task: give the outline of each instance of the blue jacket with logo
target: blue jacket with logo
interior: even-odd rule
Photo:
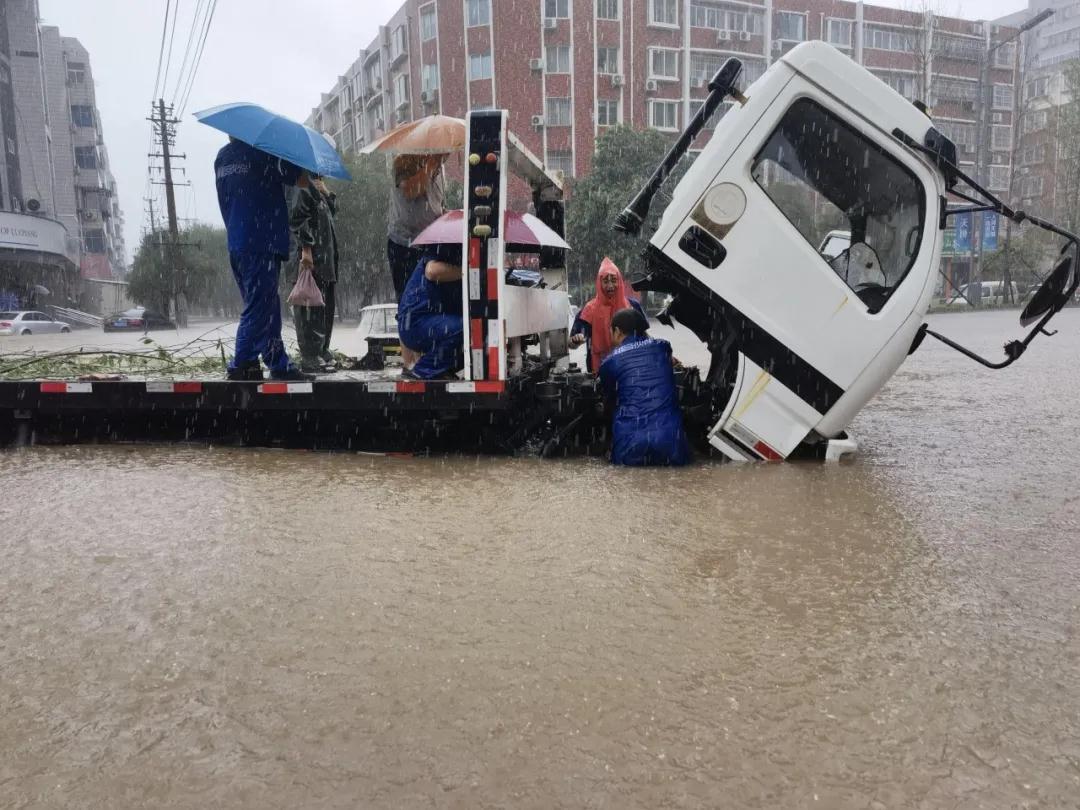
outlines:
[[[299,167],[237,140],[232,140],[219,151],[214,164],[219,207],[227,230],[228,248],[230,252],[278,255],[283,258],[288,256],[290,234],[284,185],[296,185],[302,171]]]
[[[600,379],[609,400],[616,403],[612,427],[612,463],[634,466],[673,466],[687,464],[691,457],[689,445],[684,429],[672,364],[671,345],[665,340],[631,335],[602,362],[599,372]]]

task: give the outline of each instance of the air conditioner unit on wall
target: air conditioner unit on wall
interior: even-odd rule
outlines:
[[[557,20],[554,18],[545,18],[543,25],[546,30],[553,30],[557,28]]]
[[[538,129],[544,127],[545,120],[543,115],[533,115],[531,118],[531,124],[533,127]]]
[[[620,74],[615,74],[611,76],[611,83],[613,87],[620,87],[624,85],[624,77]]]
[[[777,52],[782,51],[783,47],[783,42],[779,40],[775,40],[772,44],[772,51]]]
[[[751,41],[751,35],[749,31],[740,32],[739,37],[740,41],[747,42]]]
[[[992,119],[993,123],[1001,123],[1004,119],[1003,113],[997,112],[992,113]]]
[[[729,41],[731,38],[731,33],[726,30],[719,30],[717,36],[717,41]]]
[[[646,92],[656,92],[658,88],[658,82],[654,79],[648,79],[645,83]]]
[[[529,66],[530,70],[535,71],[542,71],[544,68],[544,60],[541,58],[531,58],[529,61]]]

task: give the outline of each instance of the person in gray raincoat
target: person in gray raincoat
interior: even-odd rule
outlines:
[[[335,287],[338,276],[339,255],[334,218],[336,211],[335,195],[329,191],[321,178],[315,176],[306,187],[291,188],[289,194],[289,223],[296,245],[296,252],[292,276],[294,280],[304,266],[310,267],[315,281],[322,294],[325,307],[292,307],[302,370],[310,373],[333,370],[334,357],[330,350],[335,311]]]

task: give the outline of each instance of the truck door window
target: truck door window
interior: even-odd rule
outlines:
[[[752,176],[772,201],[817,252],[833,231],[850,234],[850,245],[834,257],[818,254],[874,313],[878,311],[908,273],[919,251],[926,206],[924,189],[915,175],[873,142],[811,99],[800,99],[792,105],[753,162]]]

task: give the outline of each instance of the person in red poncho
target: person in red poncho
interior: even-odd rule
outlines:
[[[619,269],[611,259],[605,256],[600,266],[596,279],[596,295],[580,310],[571,330],[570,344],[575,347],[587,344],[587,371],[594,373],[598,371],[601,363],[615,347],[612,340],[611,317],[621,309],[634,308],[644,316],[644,311],[639,300],[633,296]]]

